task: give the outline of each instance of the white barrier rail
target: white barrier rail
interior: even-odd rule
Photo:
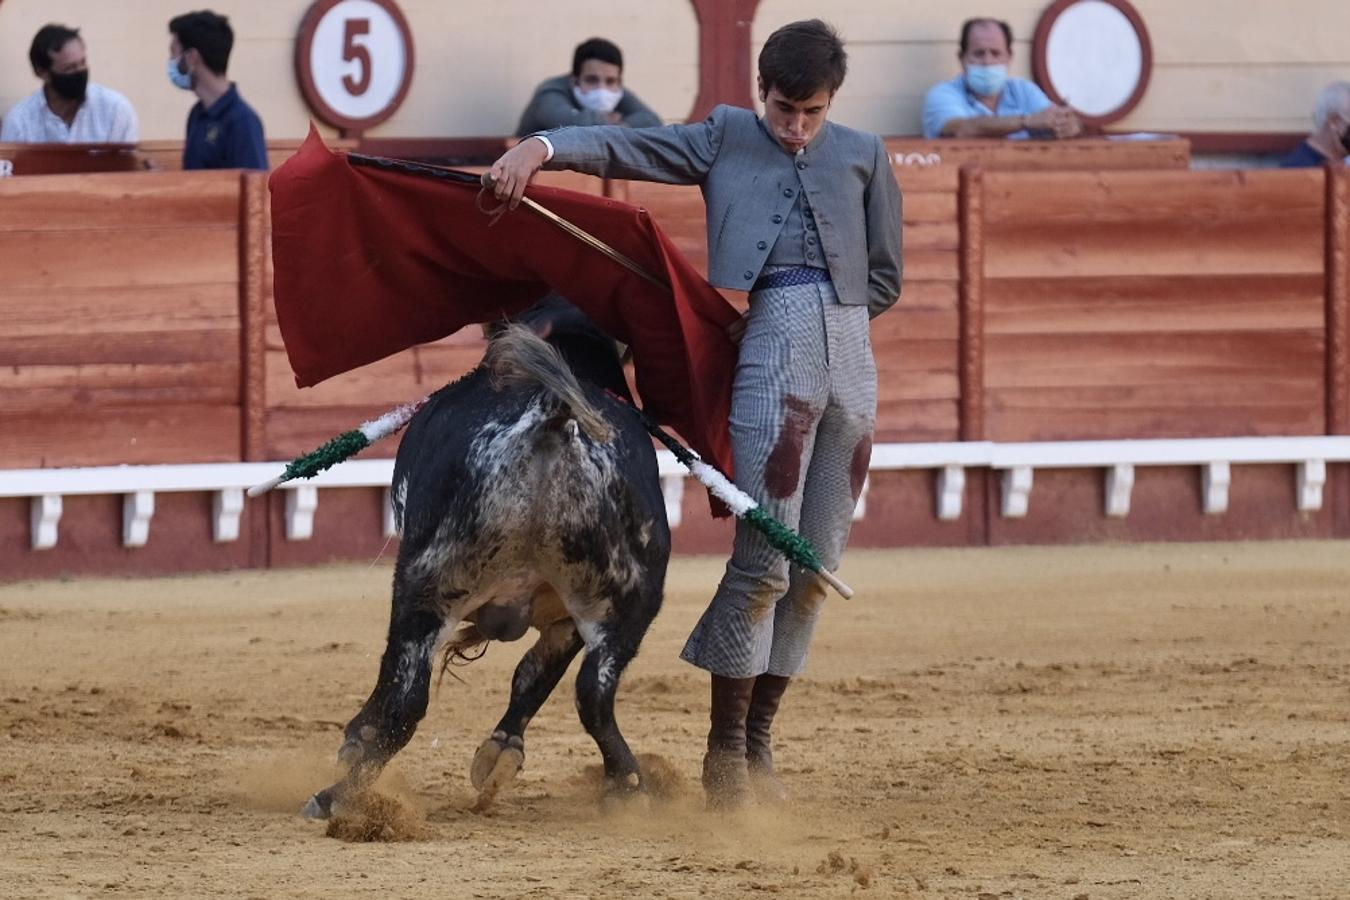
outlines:
[[[123,544],[129,548],[146,545],[157,492],[211,492],[213,496],[213,538],[217,543],[238,540],[246,489],[276,475],[287,464],[283,462],[235,463],[0,470],[0,497],[30,497],[31,547],[37,551],[57,546],[64,495],[117,494],[123,495]],[[287,540],[308,540],[312,535],[320,488],[375,487],[385,488],[383,534],[391,537],[396,531],[389,495],[394,463],[392,459],[350,460],[309,480],[294,480],[277,487],[284,495]],[[659,452],[658,461],[664,499],[672,528],[679,524],[686,470],[668,452]]]
[[[1036,468],[1091,468],[1105,470],[1105,516],[1120,518],[1128,516],[1136,466],[1195,466],[1200,470],[1204,513],[1226,513],[1234,464],[1286,464],[1295,466],[1296,509],[1307,513],[1322,508],[1327,463],[1350,461],[1350,436],[1305,436],[1023,443],[976,442],[885,444],[874,446],[870,471],[937,469],[935,515],[949,522],[962,517],[967,468],[988,468],[1001,474],[1001,516],[1015,518],[1027,516]],[[32,549],[48,549],[57,545],[64,495],[115,494],[123,495],[123,543],[130,547],[146,545],[157,492],[213,492],[213,538],[219,542],[238,540],[245,488],[274,476],[286,464],[272,462],[12,470],[0,470],[0,497],[30,497]],[[393,460],[350,460],[310,480],[288,482],[277,489],[285,492],[287,540],[310,539],[321,488],[382,487],[385,491],[384,534],[393,536],[395,528],[389,497]],[[657,460],[670,527],[679,527],[686,471],[668,452],[660,451]],[[865,516],[867,481],[855,512],[855,520]]]

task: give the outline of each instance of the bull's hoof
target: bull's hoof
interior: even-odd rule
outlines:
[[[470,778],[473,785],[480,793],[474,805],[474,810],[482,810],[491,804],[500,790],[514,779],[523,766],[524,760],[523,740],[518,736],[508,736],[499,730],[480,745],[471,764]]]
[[[345,741],[338,751],[337,758],[338,765],[343,768],[349,770],[362,760],[365,756],[365,750],[361,742],[356,739],[350,738]]]
[[[300,811],[300,816],[306,819],[315,820],[325,820],[330,818],[331,814],[332,800],[327,791],[322,791],[312,796]]]
[[[646,811],[650,809],[650,796],[638,772],[632,772],[625,775],[605,778],[600,798],[600,805],[603,812],[610,813],[628,810]]]

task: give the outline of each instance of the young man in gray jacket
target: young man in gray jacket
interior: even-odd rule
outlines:
[[[740,342],[730,421],[737,483],[771,513],[809,538],[830,570],[838,567],[870,456],[876,406],[876,376],[868,321],[897,302],[901,281],[901,197],[882,139],[826,121],[830,105],[846,74],[846,56],[841,39],[825,22],[810,20],[783,26],[768,39],[759,57],[759,92],[766,114],[720,105],[704,123],[642,129],[611,127],[564,128],[523,141],[492,165],[497,197],[515,203],[540,167],[572,169],[601,176],[700,185],[707,206],[710,282],[715,286],[750,291],[749,312],[732,330]],[[738,521],[734,550],[716,594],[683,650],[682,658],[712,673],[711,724],[702,777],[712,807],[737,807],[752,794],[770,802],[787,796],[773,769],[769,730],[789,680],[801,671],[826,589],[817,575],[790,565],[754,528]]]

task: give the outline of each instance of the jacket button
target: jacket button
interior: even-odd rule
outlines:
[[[784,197],[791,198],[795,192],[789,188],[785,188],[783,192]]]
[[[816,241],[814,237],[808,236],[806,239],[806,243],[809,245],[814,245]]]
[[[767,249],[768,244],[764,241],[759,241],[756,246],[758,250],[763,250]]]
[[[813,252],[808,252],[806,257],[810,260],[814,260],[817,258],[815,253]]]
[[[775,214],[772,218],[772,222],[775,224],[781,224],[783,221],[783,215]]]
[[[744,280],[753,280],[753,272],[749,271],[745,271],[743,276]]]
[[[803,170],[807,167],[807,163],[803,161],[799,161],[795,164],[798,170]]]

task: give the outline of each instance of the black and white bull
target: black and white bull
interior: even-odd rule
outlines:
[[[435,660],[488,640],[514,641],[534,627],[540,635],[515,668],[507,711],[473,758],[471,779],[486,804],[523,764],[525,729],[583,647],[587,651],[576,682],[577,713],[602,754],[608,794],[623,795],[642,789],[640,767],[615,722],[614,703],[619,680],[660,607],[671,541],[652,442],[636,416],[615,395],[630,398],[614,344],[579,311],[558,299],[542,303],[493,336],[480,368],[436,393],[410,424],[394,469],[394,507],[403,534],[395,571],[388,641],[374,691],[347,728],[338,757],[347,774],[311,798],[302,814],[326,818],[337,803],[369,786],[392,756],[407,744],[426,711]]]

